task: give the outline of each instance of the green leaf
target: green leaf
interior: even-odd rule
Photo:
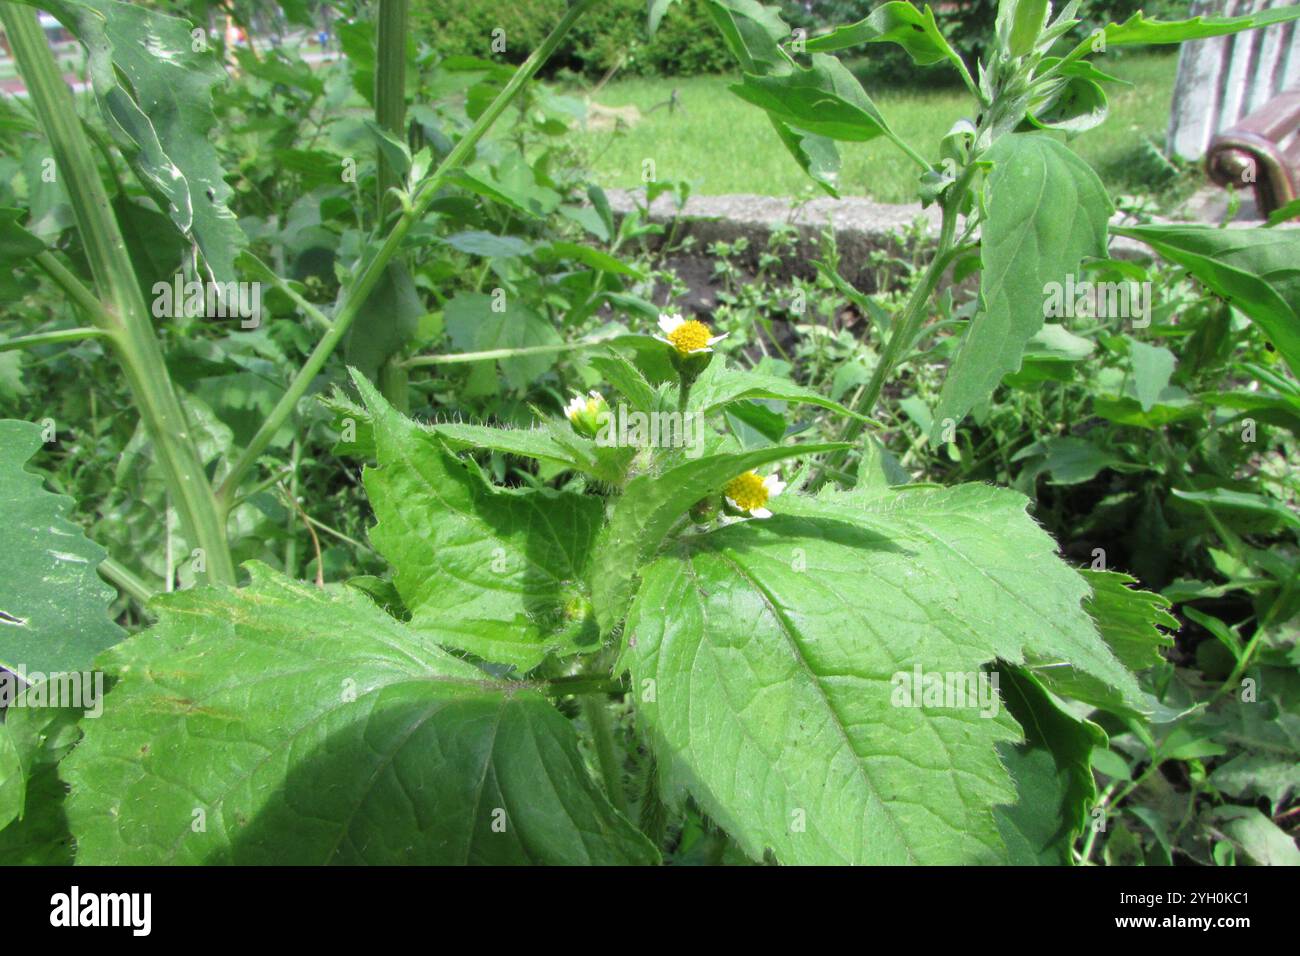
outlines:
[[[1080,570],[1093,592],[1085,602],[1085,608],[1096,624],[1098,631],[1119,660],[1131,670],[1138,671],[1164,662],[1160,648],[1173,647],[1173,638],[1158,628],[1164,628],[1175,633],[1179,628],[1178,620],[1166,611],[1171,602],[1158,594],[1129,587],[1137,583],[1136,579],[1126,574],[1110,571]]]
[[[1071,845],[1090,820],[1097,794],[1091,763],[1094,748],[1106,748],[1109,740],[1099,726],[1068,714],[1034,678],[1018,668],[1000,668],[1000,690],[1008,708],[1025,732],[1025,743],[1017,745],[999,744],[999,752],[1015,783],[1018,797],[1014,806],[996,808],[997,826],[1008,848],[1010,861],[1013,865],[1071,865]]]
[[[793,62],[779,44],[791,35],[790,28],[781,17],[777,9],[751,0],[707,0],[705,8],[722,35],[726,44],[745,72],[762,75],[777,72],[789,72],[793,67]]]
[[[1172,645],[1172,639],[1158,630],[1157,626],[1177,630],[1178,622],[1167,613],[1168,601],[1159,595],[1126,587],[1135,580],[1120,573],[1083,570],[1079,574],[1091,584],[1092,592],[1084,605],[1107,647],[1130,670],[1141,670],[1164,661],[1158,649]],[[1029,671],[1050,691],[1058,695],[1075,699],[1124,717],[1149,719],[1162,708],[1159,701],[1146,693],[1137,697],[1119,692],[1113,684],[1063,658],[1030,654]]]
[[[542,262],[571,261],[579,262],[595,271],[628,276],[635,279],[644,280],[645,276],[641,270],[600,249],[572,242],[558,241],[538,247],[534,256]]]
[[[6,826],[0,821],[0,866],[35,865],[70,865],[73,861],[72,839],[64,807],[68,789],[58,775],[59,763],[81,737],[79,722],[84,711],[57,707],[10,707],[0,731],[0,737],[7,737],[20,769],[23,794],[19,817]],[[6,786],[0,780],[0,792]]]
[[[1257,323],[1294,371],[1300,371],[1300,231],[1272,229],[1223,229],[1205,226],[1154,225],[1116,228],[1115,232],[1144,242],[1163,258],[1185,268],[1206,287],[1235,306]]]
[[[1265,495],[1237,491],[1226,488],[1213,488],[1205,491],[1187,491],[1180,489],[1173,489],[1172,495],[1177,499],[1201,504],[1215,511],[1263,516],[1274,519],[1279,526],[1287,525],[1300,530],[1300,516],[1285,504]]]
[[[647,32],[650,39],[654,37],[663,18],[672,4],[679,0],[648,0]]]
[[[395,172],[401,181],[405,181],[412,165],[412,158],[409,146],[404,140],[398,138],[390,131],[381,126],[372,119],[366,118],[363,122],[384,162]]]
[[[489,661],[528,670],[538,665],[550,650],[572,649],[575,641],[590,644],[597,637],[587,615],[584,576],[588,556],[603,516],[602,500],[594,496],[540,489],[515,490],[492,487],[474,463],[457,458],[446,449],[436,432],[397,414],[362,376],[353,377],[372,416],[378,468],[367,468],[363,480],[378,522],[371,532],[372,543],[394,569],[394,583],[411,615],[410,627]]]
[[[447,302],[444,311],[446,328],[454,347],[459,351],[472,352],[502,349],[520,349],[561,343],[562,338],[550,323],[516,296],[507,296],[496,309],[494,297],[481,293],[461,292]],[[513,356],[499,361],[509,386],[523,389],[555,365],[556,353]]]
[[[24,217],[24,210],[10,207],[0,207],[0,268],[9,268],[45,250],[47,244],[21,226],[21,222]]]
[[[549,462],[573,468],[582,468],[583,463],[575,458],[571,450],[559,442],[553,432],[547,428],[506,428],[465,423],[440,423],[428,427],[442,438],[446,447],[456,451],[471,450],[491,450],[526,458]]]
[[[17,748],[10,734],[7,724],[0,722],[0,831],[22,815],[26,790],[26,778]]]
[[[943,386],[934,421],[934,440],[948,418],[958,422],[976,405],[991,396],[1003,376],[1018,369],[1026,343],[1044,325],[1044,305],[1048,283],[1064,283],[1086,256],[1105,257],[1107,246],[1107,223],[1113,209],[1102,184],[1089,166],[1065,146],[1045,134],[1009,134],[996,141],[986,155],[995,164],[986,185],[988,218],[982,230],[979,308],[968,329]]]
[[[515,236],[495,234],[483,231],[468,230],[448,236],[442,241],[461,252],[485,258],[501,259],[528,255],[536,247],[533,243]]]
[[[1086,439],[1069,436],[1053,436],[1025,450],[1043,453],[1041,472],[1052,475],[1052,484],[1061,485],[1078,484],[1092,480],[1100,471],[1117,463],[1117,458]],[[1022,453],[1017,453],[1013,460],[1018,459]]]
[[[759,4],[750,0],[714,0],[704,6],[721,33],[725,42],[745,72],[761,76],[789,74],[797,67],[779,43],[791,35],[789,26],[782,20],[776,8]],[[769,112],[769,119],[783,144],[804,171],[830,195],[839,198],[837,180],[842,162],[833,140],[786,123]]]
[[[53,14],[87,47],[90,78],[106,122],[137,174],[158,195],[175,226],[197,242],[217,283],[235,282],[234,259],[248,242],[227,202],[232,192],[208,134],[214,122],[211,104],[212,88],[227,78],[211,49],[194,52],[191,23],[136,4],[106,0],[45,0],[38,5]]]
[[[1048,0],[1015,0],[1011,28],[1008,40],[1008,52],[1014,57],[1024,56],[1033,51],[1037,43],[1048,15]]]
[[[1282,806],[1293,793],[1300,791],[1300,765],[1295,752],[1283,755],[1256,753],[1240,753],[1227,762],[1215,768],[1210,777],[1210,783],[1220,791],[1233,797],[1253,799],[1262,796],[1269,800],[1274,807]]]
[[[1140,11],[1121,24],[1109,23],[1104,28],[1105,46],[1180,44],[1188,41],[1232,34],[1246,30],[1259,28],[1300,18],[1300,5],[1260,10],[1249,15],[1234,17],[1198,17],[1177,21],[1164,21],[1148,18]],[[1090,37],[1080,43],[1070,55],[1070,59],[1092,52],[1095,40]]]
[[[1293,838],[1260,812],[1257,808],[1227,805],[1214,808],[1212,815],[1221,830],[1237,845],[1250,861],[1258,865],[1273,866],[1300,866],[1300,853]]]
[[[107,554],[68,519],[73,499],[44,491],[41,477],[25,470],[24,465],[42,445],[42,427],[28,422],[0,420],[0,524],[5,530],[5,546],[0,549],[0,665],[22,676],[87,669],[96,654],[122,639],[123,633],[105,611],[116,592],[98,578],[97,568]]]
[[[1156,405],[1168,386],[1178,360],[1170,350],[1129,338],[1130,358],[1133,375],[1134,392],[1143,412],[1148,412]]]
[[[1061,87],[1044,104],[1036,106],[1028,118],[1035,125],[1041,128],[1058,130],[1071,134],[1076,134],[1093,128],[1104,122],[1108,113],[1108,100],[1104,90],[1098,83],[1088,77],[1072,76],[1067,78]]]
[[[494,171],[481,167],[474,170],[459,169],[448,180],[480,195],[507,206],[532,219],[544,218],[558,207],[562,198],[558,192],[537,183],[534,171],[521,159],[512,155]]]
[[[811,389],[801,386],[786,378],[726,367],[720,361],[710,364],[693,385],[690,395],[690,406],[706,415],[724,408],[732,403],[760,399],[776,400],[813,405],[869,423],[872,419],[853,411]]]
[[[589,361],[590,366],[597,372],[630,403],[634,410],[650,413],[657,410],[659,405],[658,394],[638,368],[620,354],[611,349],[608,355],[593,356]]]
[[[912,3],[895,0],[877,7],[866,18],[853,24],[840,27],[827,34],[810,39],[806,43],[807,52],[829,53],[866,43],[892,42],[902,47],[918,65],[929,65],[957,56],[939,29],[929,4],[919,11]]]
[[[389,263],[382,279],[367,298],[347,332],[344,344],[344,358],[347,364],[360,370],[373,381],[377,381],[380,368],[393,355],[400,352],[417,332],[419,320],[425,311],[419,294],[405,264],[399,260]]]
[[[637,571],[658,550],[674,524],[691,508],[708,495],[720,492],[724,484],[742,473],[784,459],[850,448],[849,443],[823,443],[773,447],[707,456],[671,467],[659,474],[640,474],[630,481],[615,506],[607,526],[603,529],[591,567],[591,589],[593,604],[602,635],[610,633],[622,618],[635,591]]]
[[[833,197],[839,198],[838,181],[841,165],[841,159],[834,140],[793,128],[768,113],[769,119],[784,145],[807,175]]]
[[[888,124],[852,74],[834,56],[814,54],[810,68],[797,67],[789,73],[769,75],[746,73],[741,84],[729,87],[738,97],[764,109],[776,120],[802,131],[834,140],[866,142],[888,132]]]
[[[1300,198],[1296,198],[1274,210],[1269,216],[1265,225],[1269,228],[1277,226],[1292,219],[1300,217]]]
[[[348,587],[324,591],[290,580],[261,565],[250,564],[252,584],[246,589],[202,588],[175,593],[158,602],[159,624],[115,649],[106,662],[118,678],[102,719],[84,722],[85,737],[63,764],[72,791],[67,806],[81,864],[147,864],[620,864],[657,862],[656,850],[602,796],[586,773],[572,726],[541,695],[521,685],[500,683],[437,648],[431,640],[388,616],[363,595]]]
[[[488,450],[590,472],[595,448],[575,434],[562,443],[553,427],[516,428],[461,422],[428,423],[424,427],[442,439],[445,447],[453,451]],[[371,412],[337,390],[319,400],[332,414],[334,429],[341,431],[348,426],[356,431],[353,442],[338,442],[334,447],[337,452],[361,458],[374,459],[376,453]],[[584,451],[582,455],[575,454],[574,445]]]
[[[1030,654],[1065,658],[1136,702],[1138,685],[1102,642],[1081,606],[1088,585],[1056,556],[1054,543],[1025,513],[1025,498],[1008,491],[972,484],[948,489],[916,486],[864,495],[833,493],[815,499],[778,497],[774,516],[690,538],[646,568],[626,629],[639,718],[648,728],[661,767],[756,858],[770,847],[780,863],[959,864],[1008,860],[992,808],[1017,798],[996,746],[1019,741],[1015,721],[986,695],[983,706],[905,706],[914,672],[970,681],[992,660],[1021,663]]]

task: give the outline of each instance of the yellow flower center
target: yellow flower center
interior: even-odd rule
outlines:
[[[767,488],[763,485],[763,478],[753,471],[749,471],[733,479],[724,486],[724,492],[739,508],[745,511],[750,511],[765,506],[769,496]]]
[[[685,355],[708,346],[710,335],[710,329],[703,323],[696,320],[691,320],[683,323],[666,336],[680,354]]]

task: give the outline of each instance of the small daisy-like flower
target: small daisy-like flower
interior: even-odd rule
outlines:
[[[599,392],[592,390],[585,396],[576,393],[564,409],[565,414],[576,431],[587,436],[595,435],[602,424],[602,417],[610,411],[607,402]]]
[[[683,356],[712,352],[712,346],[726,337],[726,333],[716,336],[711,336],[709,327],[704,323],[697,320],[686,320],[679,314],[665,314],[659,316],[659,327],[664,334],[655,338],[671,345]]]
[[[756,518],[768,518],[772,514],[765,506],[770,499],[780,494],[786,488],[786,483],[780,481],[778,472],[764,477],[751,470],[744,473],[733,479],[724,486],[724,493],[727,503],[736,509]]]

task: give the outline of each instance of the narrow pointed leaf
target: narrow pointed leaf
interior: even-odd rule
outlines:
[[[810,52],[830,53],[862,44],[889,42],[901,46],[918,65],[931,65],[956,55],[940,31],[930,5],[918,10],[912,3],[893,0],[878,7],[862,20],[808,40],[805,48]]]
[[[1300,231],[1276,229],[1222,229],[1206,226],[1153,225],[1117,228],[1115,232],[1146,243],[1163,258],[1185,268],[1205,286],[1250,317],[1260,327],[1294,371],[1300,370]]]
[[[947,418],[959,422],[975,405],[989,398],[1005,374],[1019,370],[1025,345],[1043,326],[1046,290],[1049,283],[1064,283],[1086,256],[1105,257],[1107,225],[1113,207],[1093,169],[1069,149],[1044,133],[1009,134],[996,141],[987,156],[995,164],[987,182],[988,219],[982,230],[979,306],[945,380],[934,420],[935,441]]]

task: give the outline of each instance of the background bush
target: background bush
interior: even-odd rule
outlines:
[[[551,60],[551,71],[568,70],[596,79],[618,65],[622,74],[685,76],[729,71],[732,65],[720,37],[704,9],[703,0],[682,0],[670,9],[653,41],[646,37],[646,0],[607,0],[580,19],[561,53]],[[442,0],[437,5],[415,6],[410,16],[420,38],[444,55],[470,54],[519,63],[538,45],[566,8],[567,0],[500,0],[487,15],[480,0]],[[936,15],[945,34],[969,64],[985,55],[999,0],[951,0],[936,7]],[[795,2],[783,2],[783,14],[788,23],[812,32],[861,20],[883,0],[839,0]],[[1085,32],[1108,20],[1121,20],[1143,8],[1149,15],[1167,18],[1185,16],[1191,4],[1183,0],[1086,0],[1081,15]],[[867,73],[902,81],[914,80],[920,72],[900,48],[877,44],[860,64]],[[499,27],[506,31],[507,51],[501,55],[491,54],[492,32]],[[927,80],[947,82],[954,78],[940,71],[925,71]]]
[[[700,0],[685,0],[669,11],[653,41],[646,36],[646,3],[642,0],[607,0],[581,17],[559,54],[551,62],[550,70],[569,70],[597,79],[622,61],[620,72],[635,75],[692,75],[730,70],[730,59]],[[501,0],[486,16],[480,0],[444,0],[435,6],[423,6],[412,9],[412,23],[420,38],[444,55],[471,54],[518,63],[538,44],[567,8],[566,0]],[[506,31],[507,51],[502,55],[491,54],[492,31],[499,26]]]

